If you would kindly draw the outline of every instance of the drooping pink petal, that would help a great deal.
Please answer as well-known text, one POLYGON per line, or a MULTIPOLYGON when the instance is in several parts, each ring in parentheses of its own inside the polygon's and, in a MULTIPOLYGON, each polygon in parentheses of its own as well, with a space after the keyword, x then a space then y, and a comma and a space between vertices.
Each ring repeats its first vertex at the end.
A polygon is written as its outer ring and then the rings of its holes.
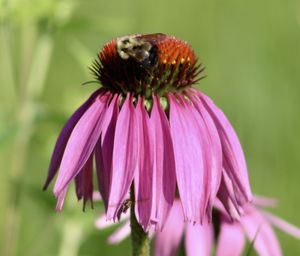
POLYGON ((270 225, 263 216, 259 212, 257 209, 253 208, 251 211, 241 218, 240 222, 245 231, 247 235, 249 240, 252 242, 255 249, 260 256, 281 256, 281 250, 276 236, 270 225))
POLYGON ((102 214, 96 219, 95 224, 96 228, 100 229, 104 229, 112 226, 116 224, 116 223, 109 221, 107 221, 106 214, 102 214))
POLYGON ((234 182, 236 187, 237 199, 242 203, 247 202, 252 200, 252 195, 250 187, 247 169, 244 154, 242 149, 238 138, 235 132, 230 123, 222 111, 217 107, 215 105, 212 100, 201 92, 197 91, 197 93, 201 99, 205 107, 213 119, 218 130, 223 150, 223 166, 228 174, 234 182))
POLYGON ((94 191, 93 193, 93 197, 94 201, 101 201, 102 199, 102 198, 99 192, 98 191, 94 191))
POLYGON ((104 115, 103 119, 102 128, 102 132, 101 136, 96 145, 95 150, 96 165, 98 185, 106 210, 107 210, 108 206, 109 194, 111 185, 112 171, 113 146, 114 144, 115 131, 116 123, 118 118, 119 110, 119 96, 115 95, 112 100, 104 115))
POLYGON ((100 135, 101 131, 101 126, 103 113, 105 110, 109 96, 105 95, 95 99, 93 103, 86 111, 76 125, 73 130, 71 134, 64 153, 61 163, 58 176, 54 187, 53 192, 57 198, 61 192, 78 173, 82 168, 90 156, 100 135))
POLYGON ((217 243, 217 245, 216 256, 238 256, 242 255, 242 253, 245 247, 245 236, 241 227, 239 223, 237 222, 231 222, 224 220, 221 221, 219 237, 217 243))
POLYGON ((211 255, 211 252, 213 244, 213 228, 210 222, 209 224, 206 218, 201 225, 199 224, 194 225, 190 223, 188 224, 187 224, 185 236, 185 241, 186 255, 189 256, 207 256, 211 255))
POLYGON ((284 232, 293 236, 296 238, 300 239, 300 229, 297 227, 278 217, 270 213, 263 211, 261 211, 261 212, 269 222, 284 232))
POLYGON ((150 122, 153 129, 154 136, 153 140, 155 149, 154 154, 153 179, 153 198, 151 218, 154 223, 157 230, 161 230, 171 208, 174 200, 175 195, 176 183, 175 162, 172 142, 169 124, 165 113, 160 104, 158 97, 153 97, 153 105, 151 113, 150 122))
MULTIPOLYGON (((96 228, 100 229, 104 229, 109 227, 117 225, 117 223, 112 221, 108 221, 106 216, 107 215, 103 213, 96 219, 95 224, 96 228)), ((130 216, 130 215, 129 211, 124 214, 121 215, 120 221, 128 221, 130 216)))
POLYGON ((63 189, 57 198, 57 200, 56 209, 54 209, 58 212, 61 211, 62 207, 63 206, 67 191, 67 187, 64 189, 63 189))
POLYGON ((222 176, 221 182, 218 193, 218 198, 219 198, 230 217, 234 220, 239 220, 240 218, 240 212, 242 209, 240 205, 238 203, 235 196, 234 189, 232 182, 225 171, 223 171, 222 176))
POLYGON ((172 256, 176 255, 176 252, 179 246, 183 235, 184 227, 184 218, 180 202, 175 200, 172 209, 171 207, 170 213, 168 217, 164 227, 161 232, 157 231, 155 239, 155 255, 164 256, 172 256))
POLYGON ((278 200, 274 198, 270 198, 261 196, 254 195, 252 203, 253 204, 256 206, 267 207, 274 207, 278 205, 278 200))
POLYGON ((82 197, 83 199, 83 210, 85 210, 85 206, 87 201, 90 200, 92 208, 93 208, 93 156, 92 154, 84 165, 82 169, 75 178, 76 192, 79 201, 82 197))
POLYGON ((228 213, 224 206, 224 204, 219 200, 221 199, 217 198, 214 203, 214 208, 220 212, 221 213, 225 215, 228 213))
POLYGON ((130 235, 131 230, 130 226, 130 222, 128 221, 120 227, 115 231, 108 237, 108 243, 111 244, 117 244, 124 240, 124 239, 130 235))
POLYGON ((154 138, 152 130, 150 124, 149 116, 144 106, 144 100, 141 98, 139 98, 135 111, 136 112, 137 124, 135 128, 138 132, 138 141, 134 143, 138 143, 139 147, 137 162, 137 169, 135 173, 134 181, 135 199, 136 200, 135 207, 135 211, 137 219, 140 224, 144 230, 147 230, 150 220, 152 204, 152 192, 153 168, 154 146, 154 138))
POLYGON ((54 149, 52 155, 48 171, 48 175, 45 183, 43 188, 45 191, 57 172, 63 156, 64 151, 72 131, 77 123, 84 113, 90 106, 93 102, 97 96, 98 96, 104 93, 103 92, 99 90, 98 90, 92 94, 89 99, 74 112, 62 129, 58 138, 54 149))
MULTIPOLYGON (((186 105, 188 112, 192 114, 194 123, 195 127, 198 126, 199 138, 200 145, 202 153, 203 161, 203 176, 204 180, 203 193, 204 202, 206 202, 201 206, 200 204, 200 215, 201 223, 204 214, 208 212, 208 207, 212 206, 213 201, 210 201, 211 197, 211 191, 212 177, 214 173, 212 171, 212 157, 208 131, 207 130, 204 122, 202 117, 196 110, 194 106, 187 101, 182 97, 180 97, 182 103, 186 105)), ((208 216, 211 217, 211 213, 209 213, 208 216)), ((212 198, 215 199, 215 197, 212 198)), ((212 208, 209 209, 212 210, 212 208)))
POLYGON ((82 183, 82 179, 81 175, 82 176, 80 172, 82 172, 82 169, 77 176, 75 178, 75 189, 76 195, 78 200, 81 200, 83 196, 83 190, 82 192, 83 188, 82 183))
POLYGON ((211 164, 211 159, 209 159, 208 144, 207 134, 205 132, 204 126, 200 119, 197 119, 197 115, 199 116, 194 107, 183 99, 179 98, 180 102, 172 94, 168 94, 170 106, 170 125, 175 157, 176 168, 177 184, 186 220, 200 223, 204 216, 209 198, 210 194, 210 178, 209 171, 211 164))
POLYGON ((206 131, 208 135, 209 143, 209 148, 211 151, 212 163, 210 172, 211 174, 211 190, 210 201, 209 205, 208 210, 209 215, 211 215, 213 204, 219 188, 221 180, 222 172, 222 149, 220 140, 218 132, 216 128, 213 120, 209 114, 201 101, 197 96, 192 93, 188 93, 189 97, 198 111, 201 115, 206 128, 206 131))
POLYGON ((135 115, 135 111, 132 100, 132 96, 128 94, 124 102, 117 121, 115 133, 115 137, 113 150, 112 173, 111 190, 110 188, 109 202, 107 214, 108 219, 116 219, 118 211, 121 208, 133 179, 134 171, 136 167, 137 162, 138 148, 136 143, 138 138, 136 127, 137 127, 137 123, 135 115))

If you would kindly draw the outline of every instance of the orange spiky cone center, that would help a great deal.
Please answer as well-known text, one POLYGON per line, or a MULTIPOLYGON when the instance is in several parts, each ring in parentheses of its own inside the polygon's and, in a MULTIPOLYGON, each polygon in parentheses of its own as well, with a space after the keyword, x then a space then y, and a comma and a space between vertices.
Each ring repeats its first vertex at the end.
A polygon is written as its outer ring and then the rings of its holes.
POLYGON ((142 95, 147 98, 154 94, 163 95, 167 92, 172 91, 181 91, 194 84, 203 77, 198 76, 205 69, 201 65, 197 65, 197 59, 190 45, 183 41, 167 35, 159 34, 152 34, 150 35, 134 35, 115 39, 106 44, 98 55, 98 59, 94 63, 92 70, 95 75, 102 85, 110 90, 120 93, 124 93, 131 92, 136 95, 142 95))

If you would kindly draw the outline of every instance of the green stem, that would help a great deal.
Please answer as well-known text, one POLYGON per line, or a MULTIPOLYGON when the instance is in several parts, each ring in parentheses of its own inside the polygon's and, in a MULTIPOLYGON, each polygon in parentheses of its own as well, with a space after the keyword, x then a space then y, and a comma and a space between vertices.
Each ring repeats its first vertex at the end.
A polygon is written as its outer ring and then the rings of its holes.
POLYGON ((138 222, 135 215, 135 200, 134 191, 134 187, 132 184, 131 189, 131 194, 130 192, 131 201, 130 217, 131 227, 131 231, 132 251, 132 256, 150 256, 150 244, 149 240, 148 235, 143 229, 138 222))

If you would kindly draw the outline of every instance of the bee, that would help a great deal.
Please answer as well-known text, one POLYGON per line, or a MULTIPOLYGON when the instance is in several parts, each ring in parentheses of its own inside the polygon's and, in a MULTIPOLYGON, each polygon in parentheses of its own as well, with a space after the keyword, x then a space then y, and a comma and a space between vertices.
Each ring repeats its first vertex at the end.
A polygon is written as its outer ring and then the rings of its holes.
MULTIPOLYGON (((142 202, 140 203, 148 201, 150 199, 142 199, 136 200, 132 201, 134 200, 127 198, 129 199, 125 199, 120 205, 120 207, 117 212, 118 219, 120 219, 120 218, 122 214, 126 214, 128 210, 132 207, 133 204, 137 202, 142 202)), ((112 204, 111 206, 113 206, 112 204)))
POLYGON ((120 211, 123 213, 126 213, 129 208, 130 208, 133 203, 131 199, 126 199, 122 204, 121 209, 120 207, 120 211))
POLYGON ((126 60, 131 58, 140 64, 145 68, 153 67, 158 61, 158 48, 154 40, 156 33, 151 41, 151 37, 147 37, 136 35, 132 35, 119 38, 116 43, 116 49, 118 54, 122 59, 126 60))

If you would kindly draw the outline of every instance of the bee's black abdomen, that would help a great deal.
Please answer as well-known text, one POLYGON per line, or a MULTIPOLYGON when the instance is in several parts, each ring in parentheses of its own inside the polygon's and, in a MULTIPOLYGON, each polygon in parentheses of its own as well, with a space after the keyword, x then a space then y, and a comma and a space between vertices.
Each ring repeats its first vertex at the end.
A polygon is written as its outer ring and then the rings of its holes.
POLYGON ((143 65, 147 68, 152 67, 156 65, 159 59, 159 55, 158 57, 159 52, 158 51, 158 47, 155 45, 153 45, 149 52, 149 57, 143 61, 143 65))

